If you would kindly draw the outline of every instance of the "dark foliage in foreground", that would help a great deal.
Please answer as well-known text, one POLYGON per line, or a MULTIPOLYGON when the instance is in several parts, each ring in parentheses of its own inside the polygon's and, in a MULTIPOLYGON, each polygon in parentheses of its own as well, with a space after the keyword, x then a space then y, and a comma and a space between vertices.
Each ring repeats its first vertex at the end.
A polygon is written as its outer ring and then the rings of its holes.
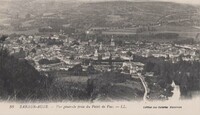
POLYGON ((7 99, 12 100, 42 100, 47 101, 52 100, 50 101, 73 100, 83 100, 87 99, 86 89, 86 85, 69 82, 61 81, 51 76, 45 75, 37 71, 27 60, 23 59, 18 59, 13 56, 9 55, 9 52, 6 50, 4 50, 0 52, 0 61, 1 59, 0 66, 0 99, 7 100, 7 99))
POLYGON ((41 97, 43 95, 39 95, 41 90, 38 89, 44 89, 49 82, 52 81, 45 76, 40 74, 33 66, 29 64, 27 60, 23 59, 18 59, 13 56, 9 55, 8 51, 6 50, 1 50, 0 55, 1 55, 0 60, 1 60, 0 65, 0 97, 3 98, 28 99, 32 99, 41 97))
POLYGON ((177 86, 178 84, 180 87, 181 95, 183 96, 190 97, 191 94, 190 93, 191 91, 195 91, 200 90, 200 72, 199 74, 200 68, 200 62, 196 61, 186 61, 180 60, 180 61, 176 63, 172 63, 171 61, 164 61, 163 59, 154 58, 148 59, 149 60, 144 63, 146 63, 144 72, 154 72, 154 75, 159 77, 157 77, 157 79, 158 82, 162 88, 167 88, 168 85, 172 83, 173 80, 177 86))
POLYGON ((26 60, 24 59, 19 59, 9 54, 9 53, 5 48, 4 50, 0 50, 0 99, 5 100, 23 100, 21 101, 28 100, 39 100, 50 101, 48 100, 54 101, 71 100, 69 101, 81 100, 85 100, 89 98, 87 94, 86 84, 79 84, 71 82, 66 82, 55 78, 50 75, 45 75, 45 73, 39 72, 26 60))

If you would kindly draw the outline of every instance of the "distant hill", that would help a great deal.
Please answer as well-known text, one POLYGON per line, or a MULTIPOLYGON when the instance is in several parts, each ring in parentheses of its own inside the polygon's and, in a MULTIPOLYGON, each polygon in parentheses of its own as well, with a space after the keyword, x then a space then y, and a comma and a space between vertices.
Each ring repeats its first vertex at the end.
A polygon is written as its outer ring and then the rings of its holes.
POLYGON ((181 4, 169 2, 136 2, 120 1, 116 1, 114 2, 107 2, 91 3, 87 3, 80 5, 79 9, 82 14, 87 14, 94 15, 102 19, 103 20, 101 16, 106 16, 104 17, 106 21, 111 20, 115 20, 116 16, 122 20, 118 20, 120 21, 124 21, 129 22, 133 24, 137 24, 154 23, 160 19, 164 18, 166 16, 170 17, 170 15, 175 14, 177 14, 179 17, 186 14, 192 14, 195 12, 197 12, 197 10, 194 6, 185 4, 181 4))
MULTIPOLYGON (((23 23, 31 25, 35 28, 43 27, 48 25, 53 26, 60 26, 68 24, 76 28, 85 29, 96 26, 121 27, 132 27, 135 25, 139 25, 152 24, 164 22, 171 23, 179 23, 179 20, 182 20, 180 25, 199 26, 200 24, 200 11, 198 7, 192 5, 175 3, 171 2, 140 2, 120 1, 98 2, 73 2, 61 1, 57 2, 53 1, 49 1, 43 2, 38 0, 34 0, 31 2, 23 2, 21 1, 13 1, 9 3, 9 7, 4 7, 4 10, 1 10, 0 14, 4 12, 4 15, 0 17, 3 19, 2 23, 5 23, 5 19, 7 23, 23 23), (31 18, 28 20, 24 20, 27 14, 31 14, 31 18), (19 15, 19 19, 16 20, 10 19, 11 17, 15 19, 16 15, 19 15)), ((0 20, 0 24, 1 26, 1 18, 0 20)))

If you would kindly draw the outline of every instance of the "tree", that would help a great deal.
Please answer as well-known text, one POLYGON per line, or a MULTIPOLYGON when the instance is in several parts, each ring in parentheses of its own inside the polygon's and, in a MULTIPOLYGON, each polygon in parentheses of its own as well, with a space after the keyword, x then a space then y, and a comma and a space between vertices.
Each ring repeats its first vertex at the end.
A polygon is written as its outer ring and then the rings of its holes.
POLYGON ((68 58, 71 60, 74 60, 75 59, 74 55, 72 55, 68 58))
POLYGON ((4 35, 3 34, 0 38, 0 43, 3 43, 6 39, 8 36, 4 35))
POLYGON ((4 41, 6 40, 7 36, 4 35, 0 37, 0 41, 1 45, 0 54, 1 65, 0 70, 0 93, 1 91, 0 97, 7 98, 8 98, 8 96, 20 99, 31 98, 35 98, 39 96, 38 94, 43 86, 43 80, 47 78, 46 77, 41 75, 40 74, 36 69, 25 60, 20 60, 10 55, 9 54, 8 50, 4 48, 4 41))
POLYGON ((145 64, 144 70, 147 72, 151 72, 153 69, 155 65, 155 64, 149 61, 145 64))
MULTIPOLYGON (((4 92, 4 94, 0 94, 0 96, 4 96, 4 98, 8 98, 8 96, 19 99, 23 99, 27 98, 31 99, 39 97, 42 92, 44 92, 40 90, 44 87, 44 82, 46 78, 47 80, 46 76, 41 75, 27 60, 20 60, 14 57, 15 56, 8 55, 10 54, 5 52, 7 52, 5 48, 2 53, 1 51, 0 54, 4 54, 3 56, 3 62, 5 62, 1 64, 2 66, 0 70, 0 82, 2 83, 0 92, 4 92)), ((2 60, 2 57, 0 57, 1 58, 2 60)))
POLYGON ((9 50, 4 50, 4 43, 6 39, 8 36, 4 35, 3 34, 0 38, 0 42, 1 46, 0 45, 1 50, 0 48, 1 58, 0 62, 1 60, 0 65, 1 63, 0 67, 1 65, 0 69, 2 69, 3 63, 3 59, 5 58, 3 58, 6 53, 7 55, 8 51, 9 50))
POLYGON ((78 64, 76 65, 68 70, 70 71, 68 72, 71 72, 72 75, 82 75, 83 69, 81 65, 82 64, 78 64))
POLYGON ((87 82, 87 88, 86 89, 88 98, 92 98, 92 94, 94 90, 94 80, 90 79, 88 79, 87 82))
POLYGON ((1 50, 2 52, 4 49, 4 43, 6 39, 8 36, 4 35, 3 34, 0 38, 1 50))
POLYGON ((128 67, 126 65, 125 67, 124 65, 123 70, 125 73, 129 73, 130 71, 128 67))
POLYGON ((101 54, 99 55, 98 56, 98 61, 101 61, 103 56, 101 54))
POLYGON ((95 74, 96 72, 96 71, 93 65, 89 65, 91 66, 88 66, 87 71, 88 74, 95 74))
POLYGON ((123 46, 123 41, 121 40, 116 40, 115 43, 119 46, 123 46))
POLYGON ((31 51, 32 53, 36 53, 36 49, 34 47, 31 51))
POLYGON ((129 50, 126 54, 129 56, 132 56, 132 52, 130 51, 129 50))

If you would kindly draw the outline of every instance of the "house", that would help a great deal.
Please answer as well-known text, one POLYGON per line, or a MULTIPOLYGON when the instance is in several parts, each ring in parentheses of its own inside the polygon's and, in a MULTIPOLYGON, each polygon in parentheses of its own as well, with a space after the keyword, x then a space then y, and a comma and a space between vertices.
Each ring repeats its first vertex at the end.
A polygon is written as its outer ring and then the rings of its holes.
POLYGON ((23 48, 20 48, 20 51, 18 52, 13 53, 13 56, 16 58, 20 59, 24 59, 26 57, 26 53, 23 48))

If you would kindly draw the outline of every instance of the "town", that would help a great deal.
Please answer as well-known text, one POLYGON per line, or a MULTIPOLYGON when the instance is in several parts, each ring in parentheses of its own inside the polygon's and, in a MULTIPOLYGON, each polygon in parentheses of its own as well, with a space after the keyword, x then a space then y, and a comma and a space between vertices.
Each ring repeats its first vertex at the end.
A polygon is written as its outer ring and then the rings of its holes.
MULTIPOLYGON (((12 19, 15 26, 11 26, 16 31, 8 34, 3 32, 1 37, 6 39, 1 41, 2 50, 7 49, 11 59, 12 56, 20 62, 26 62, 38 72, 38 75, 43 75, 44 85, 41 95, 37 94, 45 99, 62 100, 88 100, 92 102, 96 101, 131 100, 167 100, 171 99, 178 93, 184 98, 192 98, 192 91, 198 91, 200 88, 199 68, 200 64, 200 31, 197 18, 191 19, 193 14, 193 18, 198 14, 200 10, 190 6, 186 8, 191 15, 187 15, 184 10, 179 15, 179 8, 176 13, 161 16, 153 22, 144 21, 141 23, 139 18, 133 23, 131 19, 124 21, 131 17, 125 17, 123 22, 122 16, 126 16, 122 9, 118 9, 123 13, 113 13, 106 17, 107 21, 103 24, 105 16, 102 14, 102 20, 97 19, 92 14, 90 20, 95 18, 92 22, 85 19, 82 23, 81 18, 76 19, 77 13, 81 15, 88 11, 87 6, 93 7, 94 4, 99 7, 103 7, 104 2, 101 3, 85 3, 79 8, 84 10, 76 11, 68 15, 74 18, 68 19, 67 24, 62 20, 66 14, 44 13, 38 17, 27 13, 24 18, 18 15, 12 19), (31 22, 37 20, 33 25, 23 26, 23 21, 31 22), (25 32, 33 29, 37 31, 31 33, 25 32), (41 21, 48 21, 42 25, 41 21), (112 24, 107 23, 112 19, 112 24), (181 19, 173 19, 178 17, 181 19), (109 25, 104 25, 105 23, 109 25)), ((135 10, 140 13, 145 11, 138 8, 139 2, 130 10, 135 10)), ((14 86, 9 86, 13 88, 11 93, 16 99, 18 93, 14 86)), ((18 97, 32 98, 21 92, 18 97)), ((127 4, 130 2, 116 2, 116 4, 127 4)), ((9 67, 1 61, 3 68, 9 67)), ((5 79, 5 83, 10 83, 11 81, 5 79)), ((1 60, 5 59, 2 52, 1 60)), ((2 31, 6 31, 4 24, 2 31)), ((141 1, 141 6, 146 3, 141 1)), ((113 7, 109 1, 110 7, 113 7)), ((183 4, 183 9, 186 7, 183 4)), ((163 4, 162 2, 157 4, 163 4)), ((93 108, 99 108, 95 106, 93 108)))

